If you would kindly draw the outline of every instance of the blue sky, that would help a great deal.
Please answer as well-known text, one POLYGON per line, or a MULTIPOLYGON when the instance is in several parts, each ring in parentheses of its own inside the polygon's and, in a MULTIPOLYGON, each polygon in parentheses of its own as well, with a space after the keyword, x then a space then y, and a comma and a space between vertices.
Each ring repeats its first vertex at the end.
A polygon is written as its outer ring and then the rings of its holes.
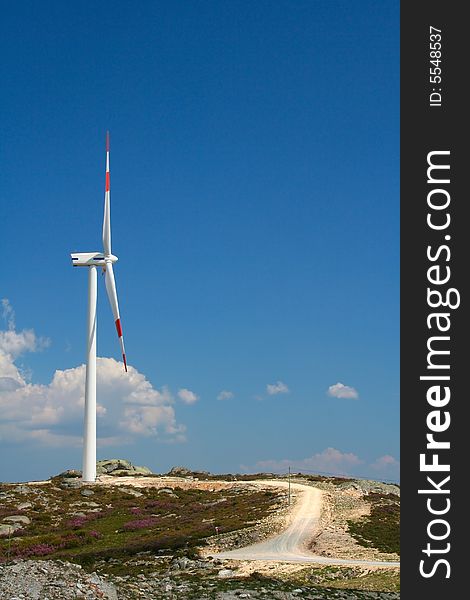
POLYGON ((103 282, 99 280, 98 321, 100 459, 118 455, 161 472, 176 464, 218 472, 294 468, 398 479, 399 443, 399 2, 339 1, 257 2, 17 2, 3 6, 1 29, 1 226, 0 298, 4 298, 0 348, 0 480, 43 478, 68 467, 80 467, 87 286, 87 271, 70 267, 69 252, 101 250, 106 130, 111 131, 111 205, 113 252, 120 257, 115 269, 130 375, 124 381, 117 338, 103 282))

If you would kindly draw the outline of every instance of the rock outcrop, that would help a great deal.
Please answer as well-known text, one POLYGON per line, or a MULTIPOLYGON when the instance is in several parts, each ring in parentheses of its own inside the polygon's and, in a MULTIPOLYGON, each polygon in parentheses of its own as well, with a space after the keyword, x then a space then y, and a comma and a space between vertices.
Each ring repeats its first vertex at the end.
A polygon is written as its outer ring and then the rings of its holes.
POLYGON ((193 471, 183 466, 174 466, 167 474, 174 477, 186 477, 202 475, 208 475, 211 474, 207 471, 193 471))
POLYGON ((400 496, 400 487, 393 484, 389 484, 371 480, 354 480, 341 483, 338 487, 338 489, 347 490, 357 490, 365 494, 373 493, 392 494, 400 496))
POLYGON ((106 460, 97 461, 97 475, 111 475, 115 476, 132 475, 151 475, 152 471, 148 468, 143 466, 134 466, 130 461, 122 459, 108 459, 106 460))
MULTIPOLYGON (((133 475, 152 475, 153 473, 148 467, 142 466, 135 466, 130 461, 123 459, 107 459, 98 461, 96 466, 97 476, 104 475, 120 476, 133 475)), ((82 473, 80 470, 70 469, 59 474, 57 477, 62 478, 65 482, 65 487, 80 487, 79 483, 74 484, 72 480, 80 480, 82 473)))
POLYGON ((119 600, 115 585, 95 573, 91 574, 86 573, 79 565, 57 561, 39 561, 27 560, 4 566, 0 566, 0 597, 5 599, 22 598, 29 600, 73 600, 84 599, 119 600))

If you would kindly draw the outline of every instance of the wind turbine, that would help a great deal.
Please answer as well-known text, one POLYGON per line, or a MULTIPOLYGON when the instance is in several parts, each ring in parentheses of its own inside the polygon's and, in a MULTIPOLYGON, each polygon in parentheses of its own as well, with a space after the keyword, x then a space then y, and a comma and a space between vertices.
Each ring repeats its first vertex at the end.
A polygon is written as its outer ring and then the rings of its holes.
POLYGON ((96 316, 97 294, 97 267, 102 266, 105 274, 105 285, 113 314, 121 348, 125 371, 127 372, 127 364, 124 346, 113 267, 118 258, 111 253, 110 199, 109 142, 109 132, 106 134, 106 171, 103 228, 102 234, 103 244, 103 252, 71 253, 73 267, 85 267, 89 268, 88 277, 88 308, 87 331, 87 355, 85 393, 84 435, 83 460, 82 480, 88 482, 94 482, 96 478, 96 329, 97 321, 96 316))

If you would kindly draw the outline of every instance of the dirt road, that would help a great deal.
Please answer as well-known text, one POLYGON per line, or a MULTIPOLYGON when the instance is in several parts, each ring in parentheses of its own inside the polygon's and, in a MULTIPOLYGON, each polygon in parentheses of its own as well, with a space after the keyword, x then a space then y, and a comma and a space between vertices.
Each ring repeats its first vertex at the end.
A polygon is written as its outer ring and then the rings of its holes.
MULTIPOLYGON (((373 567, 398 567, 400 562, 391 562, 345 559, 338 559, 315 555, 308 551, 308 543, 318 534, 322 500, 322 493, 320 489, 300 484, 291 484, 292 489, 301 494, 292 510, 290 523, 284 532, 268 540, 235 550, 220 553, 215 556, 219 558, 238 560, 265 560, 311 563, 317 563, 333 565, 357 565, 373 567)), ((288 487, 286 482, 263 481, 258 483, 263 486, 269 485, 277 487, 288 487)))

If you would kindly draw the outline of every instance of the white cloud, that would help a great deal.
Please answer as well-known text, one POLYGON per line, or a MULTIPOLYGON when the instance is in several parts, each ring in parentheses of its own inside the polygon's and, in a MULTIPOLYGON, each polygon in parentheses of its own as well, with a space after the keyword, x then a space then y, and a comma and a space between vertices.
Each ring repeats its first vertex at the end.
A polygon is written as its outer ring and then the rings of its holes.
MULTIPOLYGON (((17 367, 13 362, 13 360, 11 356, 3 352, 0 347, 0 379, 9 381, 7 387, 23 385, 25 384, 24 378, 17 367)), ((4 388, 1 385, 0 388, 4 388)))
POLYGON ((25 385, 28 378, 25 369, 20 368, 15 364, 15 360, 20 356, 26 352, 35 352, 41 350, 49 345, 49 340, 46 338, 37 338, 33 330, 25 330, 18 332, 10 328, 7 332, 0 330, 0 390, 15 389, 16 387, 25 385))
POLYGON ((230 399, 234 398, 234 393, 230 391, 226 390, 223 390, 218 394, 217 399, 219 400, 223 400, 230 399))
POLYGON ((252 467, 243 467, 244 471, 279 472, 287 472, 289 465, 293 471, 304 472, 325 473, 339 475, 347 475, 353 473, 357 467, 364 463, 356 454, 350 453, 344 453, 334 448, 328 447, 321 452, 315 454, 310 457, 302 459, 293 459, 271 460, 259 461, 252 467))
POLYGON ((359 396, 357 390, 352 387, 343 384, 339 382, 335 384, 328 387, 328 395, 333 397, 340 398, 357 399, 359 396))
MULTIPOLYGON (((50 383, 46 385, 29 383, 15 363, 16 358, 26 352, 37 352, 48 342, 41 338, 37 338, 33 330, 15 331, 0 331, 0 439, 19 442, 32 441, 53 446, 70 445, 79 446, 81 441, 84 399, 85 365, 63 370, 56 370, 50 383)), ((183 441, 185 427, 177 423, 173 405, 174 399, 168 388, 155 389, 144 375, 130 365, 126 374, 121 363, 111 358, 97 358, 97 404, 99 446, 131 442, 135 436, 155 436, 164 441, 183 441)))
POLYGON ((189 404, 194 404, 199 398, 195 393, 190 390, 185 388, 181 388, 178 392, 178 397, 186 404, 191 405, 189 404))
POLYGON ((0 376, 0 393, 3 391, 11 391, 15 390, 19 387, 21 387, 21 383, 16 379, 13 377, 2 376, 1 378, 0 376))
POLYGON ((15 313, 7 297, 1 300, 2 310, 2 316, 7 325, 7 330, 0 330, 0 376, 5 376, 4 370, 8 370, 11 373, 19 374, 17 367, 12 368, 11 365, 15 359, 26 352, 34 352, 42 350, 50 345, 50 339, 36 336, 33 330, 23 330, 18 333, 15 329, 15 313))
POLYGON ((0 331, 0 352, 10 356, 14 359, 26 352, 34 352, 39 351, 48 346, 49 346, 50 342, 47 338, 37 338, 33 330, 25 330, 18 332, 12 330, 0 331))
POLYGON ((8 299, 4 297, 1 301, 2 307, 2 317, 7 324, 9 330, 15 330, 15 313, 8 299))
POLYGON ((176 425, 174 417, 174 411, 172 407, 168 405, 161 405, 159 406, 149 406, 127 407, 125 409, 121 426, 132 433, 147 436, 158 435, 159 429, 163 427, 166 433, 172 435, 178 435, 179 441, 183 441, 184 435, 185 427, 181 425, 176 425))
POLYGON ((342 452, 338 449, 329 447, 307 458, 298 459, 265 460, 256 462, 253 466, 240 465, 243 472, 264 472, 287 473, 290 466, 292 472, 314 473, 318 474, 357 477, 367 476, 372 479, 376 479, 398 481, 400 462, 390 455, 385 455, 376 459, 372 464, 368 464, 356 454, 349 452, 342 452))
POLYGON ((267 384, 266 389, 267 393, 270 395, 284 394, 289 393, 290 390, 286 384, 280 381, 276 381, 278 382, 274 384, 267 384))
MULTIPOLYGON (((85 364, 74 368, 56 371, 51 382, 47 385, 25 383, 12 378, 0 378, 0 382, 8 380, 0 394, 0 438, 20 441, 26 439, 35 440, 54 445, 64 438, 75 444, 80 438, 84 399, 85 364), (62 434, 63 430, 71 433, 62 434)), ((144 375, 130 365, 126 374, 121 363, 111 358, 97 358, 97 415, 100 420, 98 434, 104 443, 109 436, 123 443, 129 443, 135 435, 154 436, 164 439, 178 435, 181 442, 185 427, 177 424, 173 405, 174 399, 167 388, 155 389, 144 375)))
POLYGON ((385 473, 390 472, 394 472, 398 471, 400 466, 400 462, 391 455, 385 455, 377 458, 375 462, 371 464, 371 468, 379 472, 385 473))

